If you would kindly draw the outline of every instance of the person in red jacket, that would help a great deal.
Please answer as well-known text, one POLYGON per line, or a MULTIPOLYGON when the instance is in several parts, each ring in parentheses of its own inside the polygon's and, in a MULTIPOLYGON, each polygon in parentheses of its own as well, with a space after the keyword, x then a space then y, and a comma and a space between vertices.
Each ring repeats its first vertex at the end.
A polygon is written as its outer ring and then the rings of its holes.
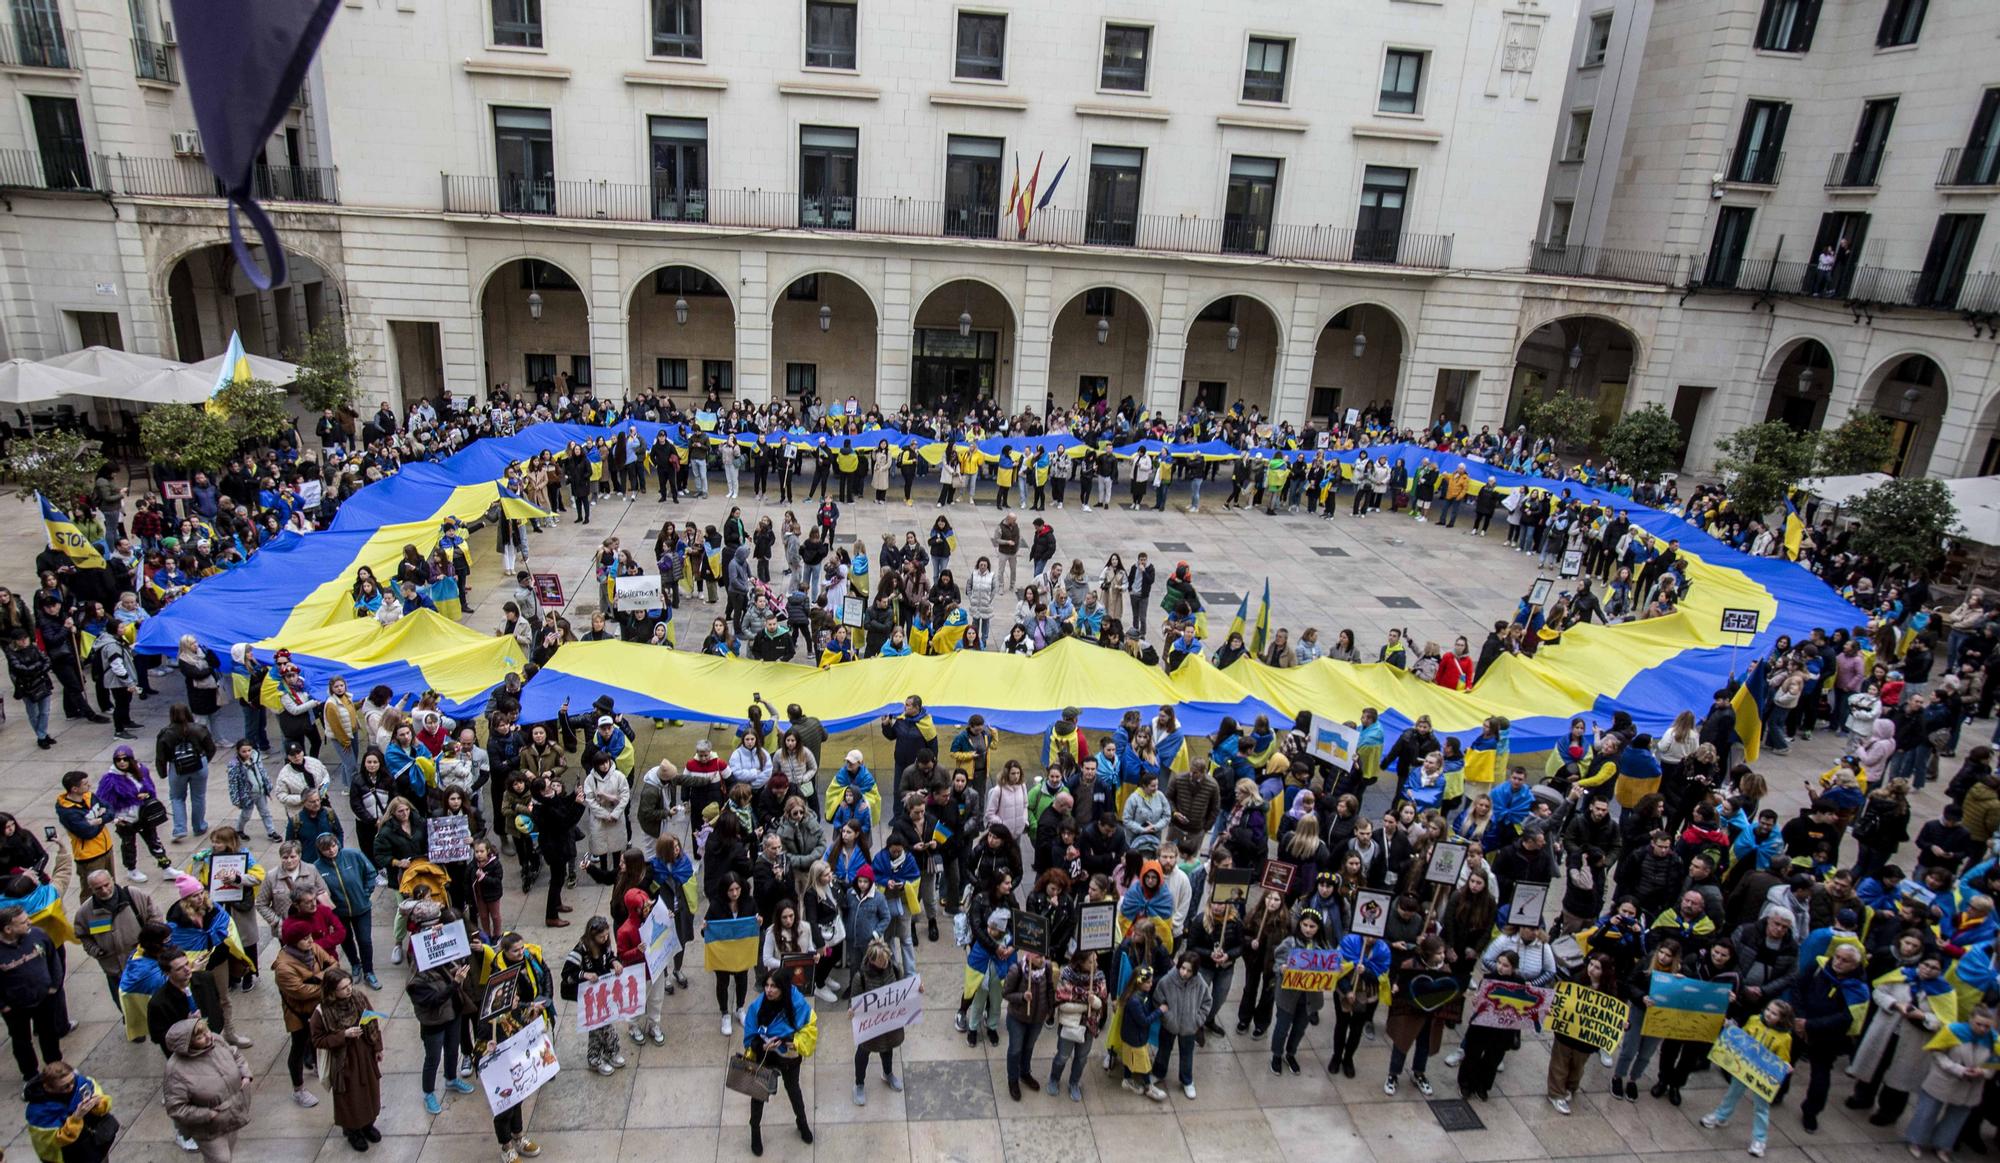
MULTIPOLYGON (((643 889, 635 887, 626 889, 623 899, 626 912, 625 920, 617 927, 614 935, 616 954, 621 965, 628 966, 642 964, 646 961, 643 926, 654 905, 652 897, 643 889)), ((648 980, 646 989, 648 996, 646 1012, 628 1022, 628 1033, 635 1044, 642 1044, 649 1036, 655 1045, 664 1045, 665 1037, 660 1023, 663 1010, 664 984, 671 979, 663 975, 648 980)))
POLYGON ((1455 640, 1452 650, 1441 656, 1435 680, 1436 684, 1454 690, 1466 690, 1472 686, 1475 676, 1475 659, 1470 652, 1468 640, 1461 636, 1455 640))
POLYGON ((681 782, 687 798, 687 806, 691 819, 701 819, 703 810, 710 803, 720 805, 724 799, 721 782, 727 770, 727 761, 715 753, 712 742, 706 738, 697 743, 696 754, 683 765, 681 782))
POLYGON ((347 934, 347 927, 332 908, 315 897, 300 895, 292 899, 287 920, 295 919, 310 929, 315 943, 330 957, 338 959, 341 945, 347 934))

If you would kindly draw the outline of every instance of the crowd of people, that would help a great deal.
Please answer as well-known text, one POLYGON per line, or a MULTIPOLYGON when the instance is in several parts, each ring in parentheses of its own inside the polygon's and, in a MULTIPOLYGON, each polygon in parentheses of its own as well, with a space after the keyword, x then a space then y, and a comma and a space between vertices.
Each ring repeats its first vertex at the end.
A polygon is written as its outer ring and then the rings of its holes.
MULTIPOLYGON (((323 1105, 357 1153, 380 1141, 385 990, 403 989, 418 1020, 426 1110, 471 1093, 480 1055, 576 999, 587 983, 646 961, 645 920, 664 908, 681 950, 649 977, 643 1013, 586 1038, 584 1068, 607 1076, 629 1065, 621 1042, 665 1044, 661 1008, 698 948, 722 1034, 745 1055, 753 1153, 781 1089, 803 1140, 813 1140, 799 1072, 819 1047, 822 1012, 915 975, 920 945, 952 940, 959 1034, 1005 1050, 1009 1099, 1079 1102, 1093 1061, 1137 1096, 1197 1099, 1201 1058, 1213 1039, 1265 1047, 1273 1076, 1298 1076, 1307 1030, 1329 1025, 1327 1073, 1353 1080, 1363 1042, 1389 1043, 1383 1091, 1434 1094, 1432 1059, 1457 1068, 1455 1093, 1485 1099, 1519 1037, 1466 1023, 1466 999, 1480 982, 1570 983, 1629 1003, 1630 1027, 1614 1048, 1553 1036, 1546 1096, 1569 1115, 1597 1054, 1615 1100, 1680 1102, 1711 1046, 1641 1032, 1655 971, 1730 986, 1729 1020, 1804 1074, 1801 1125, 1813 1132, 1840 1069, 1853 1079, 1846 1105, 1945 1160, 1995 1117, 1993 846, 2000 810, 1992 747, 1959 736, 1991 709, 1999 615, 1983 593, 1941 606, 1924 580, 1855 557, 1826 529, 1807 556, 1869 614, 1866 623, 1778 641, 1756 671, 1754 716, 1731 685, 1654 736, 1620 713, 1606 728, 1580 718, 1546 758, 1513 755, 1505 719, 1465 744, 1419 720, 1391 740, 1368 708, 1350 768, 1316 754, 1309 720, 1235 722, 1189 733, 1171 705, 1094 732, 1069 708, 1034 739, 1003 740, 981 717, 940 727, 917 694, 872 728, 880 773, 800 706, 751 705, 731 736, 668 755, 607 696, 546 721, 522 721, 521 683, 571 638, 672 642, 672 613, 597 613, 581 635, 518 598, 502 614, 533 659, 471 719, 453 720, 433 692, 312 687, 290 657, 183 641, 173 658, 137 657, 123 632, 284 529, 322 523, 359 484, 539 419, 615 420, 599 402, 497 398, 491 407, 378 415, 356 443, 336 416, 323 418, 318 463, 280 447, 195 486, 191 512, 100 496, 107 569, 86 570, 52 551, 30 600, 0 594, 13 687, 43 745, 55 686, 70 720, 104 718, 122 743, 157 681, 182 680, 150 754, 119 745, 102 773, 70 769, 53 782, 53 835, 0 814, 0 997, 38 1154, 71 1163, 107 1158, 119 1130, 110 1093, 64 1059, 71 945, 96 962, 130 1039, 161 1047, 167 1110, 182 1148, 227 1161, 250 1118, 251 1076, 231 998, 276 989, 288 1037, 287 1082, 299 1107, 323 1105), (1842 734, 1845 752, 1786 819, 1754 757, 1822 729, 1842 734), (503 925, 507 895, 544 899, 543 933, 571 928, 578 877, 610 890, 565 952, 503 925), (1297 950, 1332 951, 1342 968, 1328 990, 1287 986, 1297 950), (415 942, 456 922, 470 939, 464 956, 418 969, 415 942), (470 851, 434 860, 430 821, 462 816, 470 851), (208 817, 207 784, 219 767, 236 820, 208 817), (1514 915, 1518 886, 1549 885, 1547 913, 1514 915), (1942 776, 1943 808, 1921 821, 1912 795, 1942 776), (1464 846, 1449 883, 1427 883, 1434 856, 1464 846), (1379 893, 1391 903, 1379 926, 1358 911, 1379 893)), ((1064 562, 1045 518, 1001 548, 956 582, 949 508, 990 480, 1003 505, 1104 504, 1113 481, 1092 456, 967 465, 951 447, 934 467, 914 448, 851 452, 874 419, 954 445, 972 434, 1067 430, 1081 439, 1320 443, 1316 433, 1267 432, 1250 410, 1144 425, 1121 408, 1056 418, 808 415, 718 407, 717 435, 620 459, 619 440, 513 470, 522 496, 586 521, 595 493, 643 493, 649 463, 666 494, 706 495, 713 463, 729 496, 807 482, 815 526, 664 528, 656 552, 675 602, 726 601, 701 649, 820 663, 944 647, 1035 650, 1072 635, 1146 656, 1148 612, 1160 612, 1161 659, 1390 660, 1451 689, 1469 689, 1501 652, 1549 649, 1569 624, 1667 613, 1688 582, 1676 545, 1634 534, 1620 512, 1545 491, 1500 497, 1449 474, 1359 481, 1348 510, 1454 525, 1466 496, 1476 532, 1503 510, 1511 547, 1543 556, 1581 549, 1584 579, 1558 609, 1521 608, 1472 649, 1413 643, 1396 630, 1368 657, 1350 632, 1209 644, 1190 565, 1064 562), (935 470, 945 515, 876 552, 837 547, 838 505, 904 499, 935 470), (828 452, 722 439, 802 421, 834 426, 828 452), (831 596, 866 603, 859 644, 816 622, 831 596)), ((437 555, 411 551, 392 579, 354 578, 357 616, 426 607, 470 614, 469 530, 451 529, 437 555)), ((1136 491, 1228 474, 1231 507, 1330 506, 1325 477, 1236 457, 1135 474, 1136 491)), ((1503 466, 1553 467, 1545 447, 1439 427, 1414 437, 1503 466)), ((1687 500, 1689 521, 1752 550, 1771 551, 1767 531, 1704 489, 1687 500)), ((854 1045, 853 1103, 869 1100, 869 1062, 898 1091, 900 1030, 854 1045)), ((540 1154, 518 1104, 492 1119, 503 1160, 540 1154)), ((1560 475, 1664 505, 1665 493, 1588 463, 1560 475)), ((502 548, 524 553, 537 522, 494 518, 502 548)), ((1753 1093, 1752 1154, 1768 1142, 1768 1103, 1753 1093)), ((620 577, 632 553, 607 542, 598 578, 620 577)), ((1728 1123, 1745 1089, 1733 1084, 1703 1126, 1728 1123)), ((621 415, 688 417, 642 400, 621 415)))

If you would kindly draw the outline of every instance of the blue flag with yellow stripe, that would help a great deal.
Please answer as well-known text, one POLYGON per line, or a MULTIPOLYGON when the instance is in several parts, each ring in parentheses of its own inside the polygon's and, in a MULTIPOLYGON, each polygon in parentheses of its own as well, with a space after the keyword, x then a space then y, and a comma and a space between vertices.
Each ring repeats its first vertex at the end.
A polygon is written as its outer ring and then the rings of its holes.
POLYGON ((50 546, 61 551, 81 568, 104 569, 107 563, 94 545, 87 539, 69 517, 59 510, 40 494, 35 493, 50 546))

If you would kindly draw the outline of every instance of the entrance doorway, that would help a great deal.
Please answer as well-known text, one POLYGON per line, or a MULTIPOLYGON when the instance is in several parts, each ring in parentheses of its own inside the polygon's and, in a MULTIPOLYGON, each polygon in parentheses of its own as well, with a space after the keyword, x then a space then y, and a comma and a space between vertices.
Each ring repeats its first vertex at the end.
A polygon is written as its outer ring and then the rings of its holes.
POLYGON ((951 416, 962 415, 977 403, 991 403, 996 399, 998 330, 974 330, 963 336, 953 330, 938 328, 917 328, 912 369, 913 403, 925 410, 941 409, 951 416))

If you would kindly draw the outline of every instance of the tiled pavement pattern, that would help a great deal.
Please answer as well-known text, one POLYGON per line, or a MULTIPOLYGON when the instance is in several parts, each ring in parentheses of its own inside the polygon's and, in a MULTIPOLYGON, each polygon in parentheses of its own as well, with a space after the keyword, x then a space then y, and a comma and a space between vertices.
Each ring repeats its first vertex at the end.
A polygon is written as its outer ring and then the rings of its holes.
MULTIPOLYGON (((804 1071, 818 1141, 801 1144, 781 1103, 767 1118, 767 1160, 1166 1163, 1174 1161, 1411 1163, 1559 1159, 1697 1163, 1744 1158, 1748 1111, 1728 1130, 1707 1133, 1696 1124, 1721 1085, 1715 1072, 1697 1074, 1680 1109, 1645 1096, 1635 1105, 1611 1099, 1603 1070, 1592 1064, 1575 1115, 1560 1117, 1542 1098, 1547 1044, 1537 1037, 1511 1055, 1492 1103, 1474 1103, 1486 1130, 1444 1133, 1407 1080, 1393 1100, 1381 1094, 1387 1039, 1363 1042, 1354 1081, 1325 1075, 1327 1024, 1307 1034, 1304 1077, 1272 1077, 1265 1048, 1240 1035, 1214 1040, 1196 1057, 1197 1100, 1172 1087, 1163 1105, 1122 1090, 1094 1063, 1085 1073, 1082 1103, 1036 1094, 1017 1104, 1006 1097, 1004 1045, 969 1047, 951 1026, 962 959, 947 941, 920 947, 929 1007, 898 1058, 907 1089, 893 1093, 872 1074, 865 1108, 851 1105, 852 1044, 843 1007, 822 1007, 819 1052, 804 1071)), ((1485 625, 1508 615, 1534 575, 1530 561, 1489 540, 1376 514, 1364 520, 1223 512, 1212 489, 1200 514, 1106 512, 1048 509, 1063 556, 1081 556, 1093 572, 1110 551, 1149 551, 1162 571, 1186 558, 1203 589, 1258 596, 1270 577, 1276 626, 1355 629, 1364 650, 1379 647, 1389 625, 1407 625, 1416 641, 1465 634, 1477 648, 1485 625)), ((725 1041, 697 949, 689 960, 690 988, 668 999, 667 1045, 625 1049, 633 1064, 608 1079, 584 1072, 581 1039, 565 1009, 559 1044, 566 1070, 532 1101, 527 1126, 550 1160, 604 1163, 748 1159, 747 1100, 722 1088, 725 1041)), ((421 1046, 403 987, 408 968, 383 964, 379 1007, 389 1013, 382 1140, 367 1156, 385 1163, 485 1163, 497 1157, 483 1097, 447 1095, 446 1113, 433 1119, 420 1104, 421 1046)), ((110 1088, 126 1132, 115 1153, 120 1163, 183 1161, 159 1101, 160 1055, 151 1044, 127 1045, 97 971, 73 948, 68 998, 77 1028, 64 1042, 69 1059, 110 1088)), ((285 1036, 268 973, 252 995, 233 995, 259 1088, 239 1157, 308 1163, 354 1155, 331 1125, 330 1106, 296 1108, 284 1079, 285 1036)), ((15 702, 0 733, 0 805, 37 831, 52 820, 57 775, 72 766, 100 773, 113 746, 106 727, 56 724, 60 746, 38 754, 15 702)), ((588 527, 564 522, 533 541, 535 570, 560 569, 572 595, 600 538, 617 532, 645 559, 662 519, 719 522, 727 511, 718 476, 708 502, 676 508, 653 500, 602 504, 588 527)), ((1793 1103, 1774 1112, 1770 1163, 1848 1163, 1905 1156, 1893 1134, 1855 1119, 1835 1100, 1815 1136, 1801 1131, 1793 1103)), ((0 503, 0 537, 14 546, 0 580, 21 593, 43 534, 29 505, 0 503)), ((842 542, 862 535, 873 553, 884 529, 929 528, 934 506, 845 506, 842 542)), ((1798 778, 1821 771, 1841 752, 1825 735, 1764 766, 1779 799, 1798 799, 1798 778)), ((558 962, 582 929, 543 930, 510 862, 506 914, 558 962)), ((980 508, 955 507, 962 573, 998 524, 988 484, 980 508)), ((503 579, 495 554, 478 560, 473 626, 497 625, 503 579)), ((578 921, 604 906, 606 893, 585 881, 571 897, 578 921)), ((139 705, 144 746, 166 717, 163 695, 139 705)), ((10 1158, 33 1158, 20 1122, 0 1134, 10 1158)), ((886 743, 857 734, 829 746, 861 746, 877 765, 886 762, 886 743)), ((684 609, 683 634, 697 633, 710 614, 699 603, 684 609)), ((641 745, 687 752, 693 729, 641 745)), ((1430 1071, 1440 1097, 1457 1097, 1441 1061, 1430 1071)), ((377 907, 376 949, 386 955, 389 908, 377 907)), ((742 500, 746 516, 781 515, 785 507, 742 500)), ((1035 1069, 1044 1078, 1054 1042, 1043 1037, 1035 1069)), ((224 801, 220 767, 210 777, 211 804, 224 801)), ((1920 795, 1919 813, 1936 811, 1935 789, 1920 795)), ((1217 639, 1234 610, 1212 610, 1217 639)), ((164 903, 169 893, 158 879, 143 887, 164 903)), ((812 503, 791 506, 807 520, 812 503)))

